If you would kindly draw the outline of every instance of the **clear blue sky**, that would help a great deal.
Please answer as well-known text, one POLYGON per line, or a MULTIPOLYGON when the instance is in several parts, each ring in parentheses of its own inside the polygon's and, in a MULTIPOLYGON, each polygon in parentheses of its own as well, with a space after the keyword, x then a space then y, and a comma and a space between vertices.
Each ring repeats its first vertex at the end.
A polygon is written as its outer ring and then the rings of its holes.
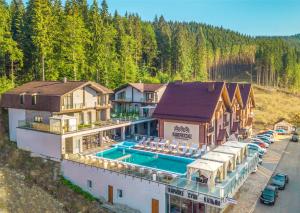
POLYGON ((221 26, 250 35, 291 35, 300 33, 300 0, 106 0, 109 6, 109 10, 113 13, 116 9, 120 14, 124 15, 126 11, 138 13, 141 16, 143 20, 153 20, 156 15, 163 15, 167 20, 190 21, 195 21, 210 24, 217 26, 221 26))

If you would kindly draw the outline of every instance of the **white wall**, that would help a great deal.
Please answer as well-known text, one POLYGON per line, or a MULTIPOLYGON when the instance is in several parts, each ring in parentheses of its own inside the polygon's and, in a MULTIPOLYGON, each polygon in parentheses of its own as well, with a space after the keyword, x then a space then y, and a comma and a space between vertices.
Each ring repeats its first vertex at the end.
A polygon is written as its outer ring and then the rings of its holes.
POLYGON ((164 122, 164 138, 165 138, 172 141, 173 140, 175 140, 179 142, 186 142, 190 144, 194 144, 199 145, 199 125, 189 124, 182 123, 164 122), (187 140, 182 139, 173 135, 173 133, 180 133, 184 134, 191 135, 191 139, 187 139, 187 140), (175 127, 179 127, 188 128, 188 132, 180 131, 175 131, 175 127))
POLYGON ((46 156, 55 159, 59 160, 61 157, 62 150, 61 141, 61 136, 59 135, 44 132, 32 130, 27 129, 17 128, 16 134, 17 138, 17 144, 18 148, 26 150, 38 155, 42 156, 46 156))
POLYGON ((113 202, 127 205, 144 213, 151 213, 151 204, 153 198, 159 200, 159 212, 164 213, 166 209, 165 185, 156 183, 150 181, 142 180, 138 178, 134 178, 131 176, 127 176, 98 168, 77 163, 71 161, 63 160, 62 162, 61 169, 63 176, 90 193, 99 198, 101 197, 108 201, 108 185, 113 186, 113 202), (117 195, 117 189, 123 190, 123 197, 118 199, 117 195), (87 185, 87 180, 91 180, 93 187, 90 189, 87 185))
POLYGON ((17 126, 18 128, 18 121, 21 120, 25 121, 26 114, 24 109, 18 109, 10 108, 8 109, 9 121, 9 132, 10 140, 16 142, 17 140, 16 131, 17 126))
POLYGON ((83 89, 81 88, 76 90, 73 92, 73 104, 83 104, 83 89))
POLYGON ((142 101, 143 102, 145 98, 144 93, 141 92, 134 88, 133 91, 133 99, 134 97, 133 101, 136 102, 141 102, 142 101))
POLYGON ((123 93, 121 92, 125 92, 125 97, 126 99, 131 101, 132 99, 132 88, 131 86, 127 86, 127 87, 122 89, 122 90, 117 91, 115 94, 115 99, 118 100, 118 94, 123 93))
POLYGON ((96 91, 89 87, 85 87, 85 107, 95 107, 95 106, 97 103, 97 98, 98 96, 96 91))

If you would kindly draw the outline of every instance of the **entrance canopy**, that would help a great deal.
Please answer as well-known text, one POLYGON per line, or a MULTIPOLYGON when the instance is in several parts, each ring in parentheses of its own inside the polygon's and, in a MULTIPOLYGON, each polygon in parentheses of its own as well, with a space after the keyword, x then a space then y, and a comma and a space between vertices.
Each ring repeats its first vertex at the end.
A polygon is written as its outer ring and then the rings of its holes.
POLYGON ((217 177, 220 181, 224 180, 224 171, 223 163, 207 160, 202 159, 198 159, 191 163, 192 164, 187 165, 187 178, 191 180, 193 174, 194 174, 199 171, 199 177, 197 178, 201 178, 201 182, 208 185, 209 190, 210 189, 215 186, 215 184, 217 177))
POLYGON ((241 152, 242 161, 246 156, 247 158, 248 152, 248 147, 246 143, 243 143, 235 141, 229 141, 225 143, 224 142, 223 146, 235 147, 236 148, 241 148, 241 149, 242 154, 241 152))
POLYGON ((232 147, 228 146, 220 145, 222 146, 219 146, 212 151, 217 152, 229 154, 233 154, 235 156, 237 163, 241 163, 242 162, 242 158, 241 153, 242 153, 241 148, 232 147))
POLYGON ((210 160, 223 163, 225 172, 224 176, 226 177, 227 173, 227 171, 233 171, 236 167, 236 163, 235 158, 233 154, 230 154, 215 152, 212 151, 207 153, 201 157, 203 159, 210 160))

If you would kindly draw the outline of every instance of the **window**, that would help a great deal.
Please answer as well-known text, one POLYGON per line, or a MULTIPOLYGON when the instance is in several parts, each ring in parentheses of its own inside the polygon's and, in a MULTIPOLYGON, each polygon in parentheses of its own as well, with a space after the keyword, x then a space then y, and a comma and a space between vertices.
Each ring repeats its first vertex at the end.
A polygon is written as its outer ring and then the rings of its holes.
POLYGON ((125 91, 124 91, 122 92, 121 92, 117 95, 118 99, 123 100, 127 99, 126 98, 125 95, 125 91))
POLYGON ((87 180, 87 184, 88 188, 92 188, 92 181, 91 180, 87 180))
POLYGON ((123 190, 119 189, 117 189, 117 196, 120 198, 124 197, 123 196, 123 190))
POLYGON ((43 121, 43 117, 41 116, 34 116, 34 122, 42 123, 43 121))
POLYGON ((32 105, 36 105, 37 101, 37 95, 32 95, 32 105))
POLYGON ((20 96, 20 104, 24 104, 25 100, 25 96, 26 95, 22 94, 20 96))
POLYGON ((154 101, 154 93, 147 93, 145 94, 146 96, 146 101, 154 101))

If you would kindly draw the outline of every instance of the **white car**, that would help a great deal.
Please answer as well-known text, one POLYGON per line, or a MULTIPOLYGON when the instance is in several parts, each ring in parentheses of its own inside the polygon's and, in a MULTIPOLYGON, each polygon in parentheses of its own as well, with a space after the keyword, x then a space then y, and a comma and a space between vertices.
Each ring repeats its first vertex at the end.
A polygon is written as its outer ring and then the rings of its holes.
POLYGON ((260 150, 264 152, 262 153, 266 153, 268 151, 264 148, 263 148, 256 144, 252 143, 248 143, 248 150, 250 148, 251 150, 251 148, 256 150, 259 151, 260 150))

